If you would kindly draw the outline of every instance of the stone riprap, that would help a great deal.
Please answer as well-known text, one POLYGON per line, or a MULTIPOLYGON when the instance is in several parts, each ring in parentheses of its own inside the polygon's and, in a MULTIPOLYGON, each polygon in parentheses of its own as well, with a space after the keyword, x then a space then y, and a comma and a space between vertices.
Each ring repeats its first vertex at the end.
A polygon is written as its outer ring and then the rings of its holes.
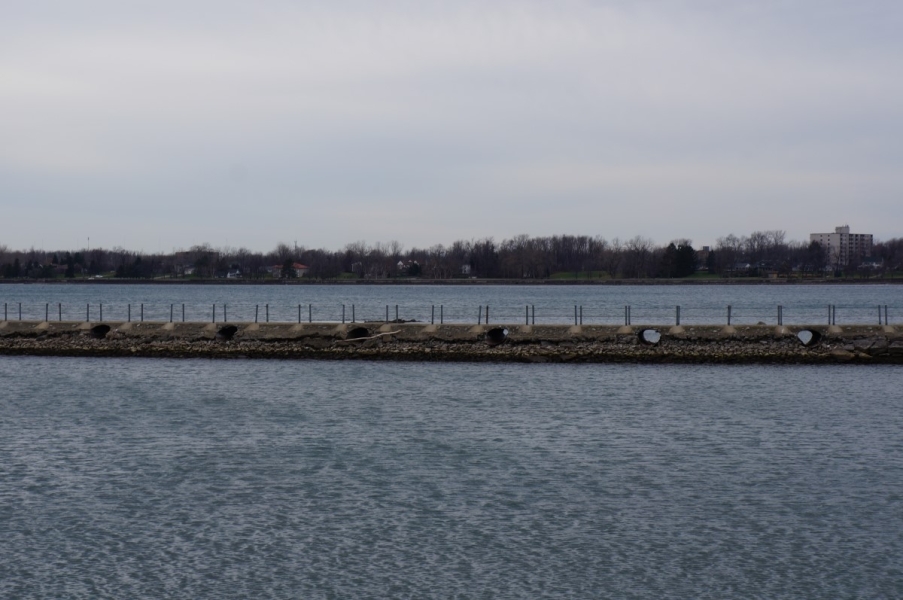
POLYGON ((374 359, 428 361, 568 362, 581 363, 609 362, 660 363, 882 363, 903 364, 903 334, 894 326, 762 326, 636 326, 488 325, 389 323, 315 323, 311 324, 261 323, 111 323, 2 321, 0 325, 0 355, 190 357, 219 358, 275 358, 374 359))

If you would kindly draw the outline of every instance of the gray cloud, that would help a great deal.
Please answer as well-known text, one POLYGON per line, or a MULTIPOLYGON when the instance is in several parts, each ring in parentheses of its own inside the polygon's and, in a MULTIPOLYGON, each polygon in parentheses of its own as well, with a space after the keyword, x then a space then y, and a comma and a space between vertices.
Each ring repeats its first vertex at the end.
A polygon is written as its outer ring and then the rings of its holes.
MULTIPOLYGON (((38 223, 44 244, 75 245, 90 234, 93 244, 165 249, 202 242, 267 249, 281 239, 335 248, 355 239, 400 240, 409 246, 491 235, 583 233, 628 237, 639 233, 663 241, 685 235, 705 244, 726 233, 781 228, 796 238, 846 222, 884 237, 900 235, 903 86, 900 79, 903 13, 896 3, 784 2, 737 7, 710 2, 573 3, 335 3, 305 6, 294 3, 156 2, 137 7, 111 2, 29 3, 7 9, 0 31, 0 199, 6 223, 38 223)), ((19 248, 39 243, 35 229, 5 225, 0 242, 19 248)))

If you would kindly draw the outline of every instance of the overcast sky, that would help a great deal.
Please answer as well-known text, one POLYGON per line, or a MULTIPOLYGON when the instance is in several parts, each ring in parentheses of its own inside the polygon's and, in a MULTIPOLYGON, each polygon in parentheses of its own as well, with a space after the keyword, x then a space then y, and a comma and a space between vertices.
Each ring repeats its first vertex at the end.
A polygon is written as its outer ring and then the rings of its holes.
POLYGON ((745 234, 758 229, 784 229, 794 240, 844 224, 884 239, 903 235, 903 3, 898 1, 703 1, 329 2, 200 0, 102 1, 0 1, 0 243, 16 249, 104 246, 156 252, 202 243, 269 251, 278 242, 336 249, 354 241, 400 241, 408 248, 471 238, 566 233, 626 238, 642 235, 661 243, 684 236, 703 246, 728 233, 745 234))

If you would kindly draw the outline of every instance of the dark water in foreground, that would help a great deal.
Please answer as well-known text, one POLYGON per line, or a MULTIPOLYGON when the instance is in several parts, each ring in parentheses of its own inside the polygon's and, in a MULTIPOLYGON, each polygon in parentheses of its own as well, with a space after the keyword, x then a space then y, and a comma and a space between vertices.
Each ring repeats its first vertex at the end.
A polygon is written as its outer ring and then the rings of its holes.
POLYGON ((903 370, 895 367, 835 367, 405 364, 256 361, 0 358, 0 597, 7 598, 390 598, 898 598, 903 596, 903 370))

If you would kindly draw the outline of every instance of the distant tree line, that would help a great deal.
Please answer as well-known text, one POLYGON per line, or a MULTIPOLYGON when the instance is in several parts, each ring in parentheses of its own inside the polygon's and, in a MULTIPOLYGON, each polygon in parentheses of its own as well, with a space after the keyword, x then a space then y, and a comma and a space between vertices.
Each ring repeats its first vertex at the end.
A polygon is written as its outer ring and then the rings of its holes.
POLYGON ((313 249, 280 243, 270 252, 255 252, 245 248, 215 248, 206 243, 170 253, 142 253, 121 248, 59 251, 11 250, 0 243, 0 277, 7 279, 67 279, 93 277, 110 277, 134 279, 171 278, 239 278, 248 279, 304 277, 314 279, 420 277, 434 279, 467 278, 471 277, 501 279, 600 278, 628 279, 683 278, 703 273, 715 277, 823 277, 827 274, 854 277, 886 276, 903 268, 903 237, 876 243, 871 256, 854 256, 848 264, 840 265, 837 257, 816 242, 787 241, 784 231, 757 231, 741 238, 732 234, 719 238, 713 247, 695 248, 690 239, 677 239, 662 246, 640 235, 627 240, 587 236, 560 235, 540 237, 520 235, 497 242, 492 238, 460 240, 448 245, 406 249, 398 241, 370 244, 359 240, 339 250, 313 249))

